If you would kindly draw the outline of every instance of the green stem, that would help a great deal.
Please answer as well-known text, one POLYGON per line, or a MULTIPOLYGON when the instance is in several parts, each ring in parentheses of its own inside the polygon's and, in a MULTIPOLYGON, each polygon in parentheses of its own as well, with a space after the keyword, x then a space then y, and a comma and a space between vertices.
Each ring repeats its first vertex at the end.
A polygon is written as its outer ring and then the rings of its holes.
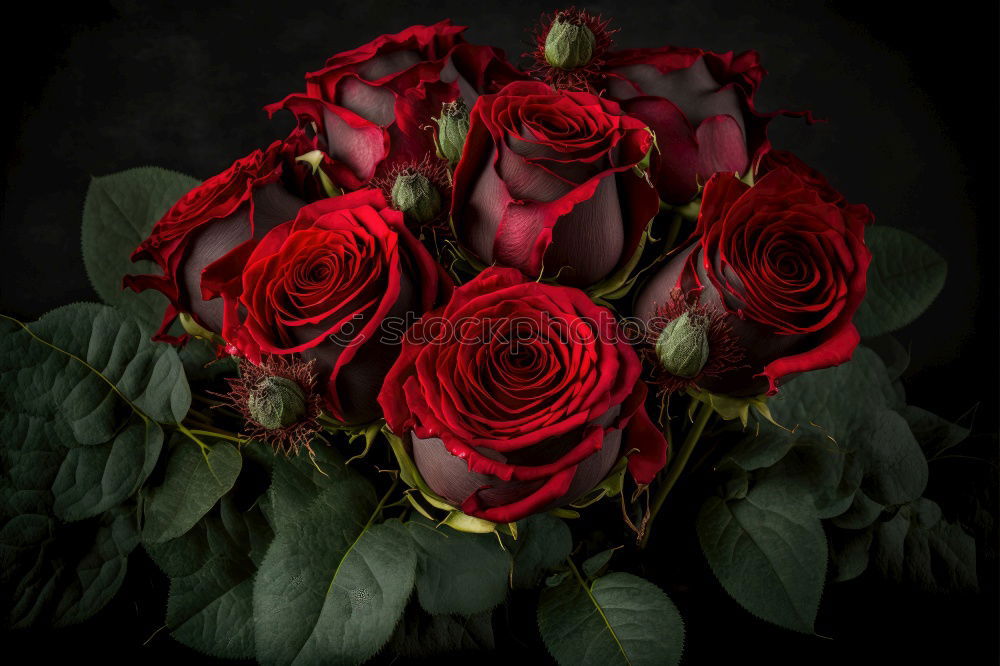
POLYGON ((668 230, 667 234, 665 238, 666 243, 665 248, 673 249, 678 237, 684 217, 679 213, 675 212, 672 217, 671 225, 668 230))
POLYGON ((246 443, 249 440, 230 433, 214 430, 209 430, 191 429, 189 432, 196 435, 201 435, 231 441, 241 445, 246 443))
POLYGON ((692 426, 683 443, 675 461, 671 464, 668 473, 658 490, 651 508, 645 531, 640 542, 640 548, 644 548, 647 544, 652 531, 653 521, 663 505, 667 496, 678 480, 705 428, 713 413, 712 407, 707 403, 701 403, 692 426))
POLYGON ((603 608, 594 596, 591 588, 580 573, 572 559, 567 556, 566 560, 580 587, 584 590, 603 621, 616 645, 628 664, 628 658, 624 648, 611 623, 605 613, 603 608))

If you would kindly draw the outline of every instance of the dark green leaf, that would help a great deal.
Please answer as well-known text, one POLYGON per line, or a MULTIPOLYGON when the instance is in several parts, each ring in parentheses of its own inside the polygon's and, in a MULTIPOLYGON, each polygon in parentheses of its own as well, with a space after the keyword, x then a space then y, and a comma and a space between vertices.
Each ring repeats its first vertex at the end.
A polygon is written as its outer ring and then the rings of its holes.
POLYGON ((454 656, 461 653, 490 651, 495 648, 491 613, 485 612, 467 617, 452 615, 432 615, 424 611, 415 603, 411 603, 404 616, 384 650, 385 653, 396 658, 418 659, 431 657, 454 656))
POLYGON ((646 580, 627 573, 611 573, 590 583, 573 576, 557 587, 543 590, 538 609, 538 622, 541 635, 549 651, 560 664, 576 666, 610 666, 617 664, 666 666, 679 663, 683 648, 683 622, 675 606, 659 588, 646 580))
POLYGON ((8 405, 33 415, 57 410, 71 427, 75 437, 82 445, 108 441, 119 423, 116 400, 123 400, 153 420, 163 423, 178 423, 187 415, 191 397, 180 361, 172 346, 150 342, 148 331, 110 307, 94 304, 74 304, 56 309, 29 326, 5 318, 0 333, 0 372, 8 405))
POLYGON ((867 276, 867 293, 854 319, 862 337, 874 337, 899 329, 917 318, 934 300, 943 288, 948 266, 944 259, 928 245, 913 235, 895 228, 878 225, 865 230, 865 241, 874 257, 867 276))
POLYGON ((209 514, 182 538, 165 543, 183 542, 178 551, 192 557, 197 566, 172 578, 166 620, 174 639, 199 651, 216 657, 248 659, 254 657, 253 590, 253 577, 257 570, 253 555, 256 549, 270 542, 273 534, 258 508, 239 512, 240 520, 226 519, 227 510, 232 513, 230 496, 227 495, 220 504, 221 511, 209 514), (186 540, 201 543, 194 551, 186 540))
POLYGON ((22 514, 8 521, 0 530, 0 596, 7 600, 5 624, 18 629, 34 625, 63 626, 79 623, 103 608, 117 592, 125 576, 128 555, 138 543, 137 519, 134 505, 115 508, 95 518, 70 524, 62 524, 48 515, 22 514))
POLYGON ((54 498, 53 513, 64 520, 77 520, 94 516, 119 504, 134 494, 153 469, 162 447, 163 435, 161 428, 155 423, 132 417, 112 441, 98 445, 69 447, 51 487, 54 498))
POLYGON ((872 553, 873 562, 886 578, 919 586, 929 592, 944 593, 955 591, 968 591, 977 589, 976 556, 975 540, 961 526, 944 520, 937 504, 925 498, 920 498, 912 503, 902 506, 890 520, 878 524, 875 531, 872 553))
POLYGON ((899 411, 908 424, 912 432, 928 459, 933 459, 953 447, 964 441, 971 434, 969 429, 949 421, 926 410, 911 405, 907 405, 899 411))
POLYGON ((819 519, 809 511, 793 503, 774 502, 774 493, 754 487, 746 498, 727 502, 717 497, 710 498, 701 509, 697 521, 697 532, 703 550, 714 573, 731 596, 751 613, 780 626, 808 633, 812 633, 824 582, 827 560, 827 540, 819 519), (769 504, 760 503, 759 497, 769 500, 769 504))
POLYGON ((863 491, 858 490, 855 494, 850 508, 842 514, 833 518, 832 523, 837 527, 854 530, 865 528, 873 524, 883 511, 883 506, 867 497, 863 491))
POLYGON ((869 561, 869 549, 872 542, 872 529, 854 530, 831 529, 830 537, 831 581, 842 582, 853 579, 862 574, 867 568, 869 561))
POLYGON ((785 431, 776 429, 764 429, 758 434, 746 437, 729 451, 722 462, 733 463, 744 470, 749 471, 772 466, 784 457, 796 442, 796 437, 785 431))
POLYGON ((122 279, 125 274, 153 273, 160 271, 152 262, 144 261, 133 264, 128 257, 148 235, 155 223, 185 194, 198 185, 198 181, 188 176, 156 167, 143 167, 92 179, 88 190, 83 212, 82 243, 84 264, 94 289, 105 302, 119 307, 151 327, 159 325, 168 302, 161 293, 150 290, 141 294, 122 291, 122 279))
POLYGON ((203 452, 199 444, 178 434, 167 459, 165 475, 163 484, 150 490, 144 507, 145 521, 142 535, 144 542, 160 543, 180 536, 186 532, 215 505, 216 501, 231 489, 241 469, 242 458, 238 450, 230 444, 221 440, 207 440, 211 448, 203 452))
POLYGON ((169 423, 185 416, 191 397, 175 352, 169 346, 152 343, 138 326, 107 306, 79 304, 56 309, 28 327, 9 319, 0 320, 0 426, 9 445, 1 451, 5 472, 0 488, 7 517, 19 512, 54 513, 61 518, 74 521, 94 516, 132 496, 152 470, 162 446, 162 431, 149 417, 169 423))
POLYGON ((457 531, 446 526, 436 527, 434 523, 421 516, 408 521, 406 525, 417 548, 418 559, 416 586, 419 603, 430 614, 454 614, 469 616, 491 609, 506 598, 510 560, 495 534, 474 534, 457 531))
POLYGON ((874 501, 886 506, 905 503, 920 497, 927 485, 928 475, 927 461, 904 419, 896 411, 882 410, 858 414, 858 421, 846 443, 847 448, 853 448, 864 475, 861 486, 867 496, 874 501))
POLYGON ((806 373, 789 382, 769 404, 774 418, 787 428, 813 429, 830 436, 841 446, 849 448, 843 440, 854 428, 857 412, 890 407, 896 401, 896 395, 883 362, 873 350, 858 346, 851 361, 836 367, 806 373))
POLYGON ((572 539, 569 529, 563 520, 549 514, 537 514, 518 522, 518 538, 509 542, 513 552, 512 574, 511 579, 513 587, 521 589, 532 588, 538 586, 546 572, 551 570, 562 564, 572 549, 572 539))
POLYGON ((327 485, 311 503, 302 502, 300 494, 284 496, 289 489, 276 478, 271 494, 276 522, 276 536, 262 562, 254 584, 254 616, 257 658, 264 664, 359 663, 376 653, 389 639, 403 611, 414 583, 416 560, 413 543, 404 525, 394 520, 376 525, 377 509, 371 485, 353 472, 345 472, 327 485))
POLYGON ((203 339, 197 338, 191 338, 178 352, 189 382, 199 382, 210 381, 225 376, 233 376, 236 372, 236 364, 232 356, 217 357, 214 345, 203 339))
POLYGON ((832 441, 812 431, 806 431, 804 436, 795 438, 796 444, 775 465, 756 471, 754 490, 756 503, 770 506, 785 504, 801 507, 819 518, 828 518, 842 514, 850 508, 861 478, 860 471, 849 459, 848 454, 832 441))
POLYGON ((612 548, 600 552, 584 561, 581 567, 584 576, 589 579, 597 575, 610 561, 616 549, 612 548))

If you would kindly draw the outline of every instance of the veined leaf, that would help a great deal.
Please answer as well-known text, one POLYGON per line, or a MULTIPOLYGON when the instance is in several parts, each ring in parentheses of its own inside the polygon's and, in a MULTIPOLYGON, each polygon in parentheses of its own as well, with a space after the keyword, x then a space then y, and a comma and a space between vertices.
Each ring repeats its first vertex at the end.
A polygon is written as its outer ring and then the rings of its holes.
POLYGON ((199 184, 199 180, 158 167, 142 167, 92 179, 88 189, 83 212, 82 243, 84 265, 96 292, 106 303, 119 307, 150 327, 159 325, 168 302, 162 294, 152 290, 139 294, 122 290, 122 278, 127 274, 155 273, 160 270, 153 262, 145 261, 134 263, 130 261, 131 254, 149 234, 155 223, 185 194, 199 184))
POLYGON ((855 323, 863 337, 872 337, 891 332, 908 324, 925 311, 941 291, 946 277, 947 265, 944 259, 928 245, 916 237, 904 231, 882 225, 877 225, 865 230, 865 241, 872 253, 873 259, 867 275, 867 293, 855 316, 855 323))
POLYGON ((61 524, 51 516, 38 514, 22 514, 8 521, 0 530, 0 592, 7 601, 5 624, 16 629, 35 625, 54 626, 68 626, 83 621, 104 607, 116 593, 125 577, 128 555, 138 543, 137 518, 134 506, 120 506, 95 518, 70 524, 61 524))
POLYGON ((407 602, 414 583, 416 558, 412 541, 404 525, 395 520, 377 524, 378 511, 371 486, 360 476, 349 472, 329 484, 308 507, 285 499, 277 482, 271 492, 276 516, 276 535, 260 567, 254 586, 254 619, 258 660, 265 664, 361 663, 379 650, 391 636, 407 602), (301 512, 288 511, 291 506, 302 508, 301 512))
POLYGON ((428 612, 434 614, 454 614, 469 616, 488 610, 502 602, 507 594, 510 559, 494 534, 474 534, 456 531, 444 526, 439 527, 422 516, 409 519, 406 525, 417 548, 417 567, 416 588, 420 605, 428 612))
POLYGON ((557 586, 543 590, 538 608, 539 630, 549 651, 561 665, 581 666, 644 665, 666 666, 679 664, 683 648, 683 622, 675 606, 659 588, 646 580, 627 573, 611 573, 589 583, 574 574, 557 586))
POLYGON ((207 451, 202 451, 199 445, 187 438, 177 435, 173 446, 169 454, 163 484, 150 490, 144 506, 145 521, 142 537, 145 542, 158 543, 181 536, 215 505, 216 501, 231 489, 241 469, 242 458, 238 450, 227 442, 219 440, 212 441, 207 451))
POLYGON ((697 521, 697 532, 702 548, 715 575, 733 598, 754 615, 783 627, 812 634, 825 577, 827 558, 827 540, 820 521, 814 514, 791 503, 762 504, 758 501, 772 499, 774 495, 754 488, 745 498, 728 501, 718 497, 709 498, 700 511, 697 521))

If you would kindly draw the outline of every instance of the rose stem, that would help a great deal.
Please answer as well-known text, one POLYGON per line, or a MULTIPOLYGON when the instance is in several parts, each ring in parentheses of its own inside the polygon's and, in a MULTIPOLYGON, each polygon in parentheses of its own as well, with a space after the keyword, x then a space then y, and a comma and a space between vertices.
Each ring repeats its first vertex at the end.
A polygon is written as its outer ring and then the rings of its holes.
POLYGON ((666 237, 665 236, 666 243, 665 247, 669 249, 673 249, 678 237, 681 227, 683 219, 682 215, 679 213, 674 213, 666 237))
POLYGON ((692 428, 688 433, 681 447, 676 460, 671 466, 666 477, 658 490, 650 512, 646 530, 640 541, 639 547, 644 548, 647 544, 652 531, 652 525, 667 496, 679 478, 713 412, 712 407, 707 403, 702 403, 696 415, 692 428))
POLYGON ((227 440, 234 442, 241 445, 249 442, 249 438, 241 438, 232 434, 217 430, 209 430, 191 429, 190 432, 197 435, 227 440))

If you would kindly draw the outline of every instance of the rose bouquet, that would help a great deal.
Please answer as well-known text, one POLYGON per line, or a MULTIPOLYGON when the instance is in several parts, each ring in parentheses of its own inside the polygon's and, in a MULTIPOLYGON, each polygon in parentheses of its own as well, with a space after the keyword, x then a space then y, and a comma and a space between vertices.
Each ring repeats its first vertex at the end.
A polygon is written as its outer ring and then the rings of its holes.
POLYGON ((925 495, 927 458, 961 442, 968 430, 908 404, 899 379, 908 355, 888 334, 912 321, 935 298, 945 278, 944 261, 907 232, 874 225, 869 208, 848 201, 821 174, 767 140, 767 124, 781 115, 813 120, 807 112, 759 112, 753 98, 765 73, 756 56, 671 47, 615 50, 608 20, 572 8, 542 19, 527 67, 517 68, 496 48, 469 43, 451 22, 409 28, 332 57, 268 113, 291 112, 296 129, 203 182, 159 168, 140 168, 93 180, 84 206, 83 257, 101 303, 71 304, 30 323, 0 319, 3 586, 9 626, 66 625, 82 621, 107 604, 123 581, 128 555, 140 545, 171 580, 165 624, 174 639, 210 655, 275 663, 360 663, 376 655, 423 656, 492 647, 505 626, 496 608, 530 609, 540 642, 560 664, 679 663, 684 642, 681 614, 662 588, 684 572, 663 570, 656 548, 669 543, 669 498, 682 480, 701 505, 693 528, 711 570, 734 600, 761 619, 812 634, 824 584, 858 577, 867 570, 934 589, 967 589, 976 586, 975 540, 925 495))

